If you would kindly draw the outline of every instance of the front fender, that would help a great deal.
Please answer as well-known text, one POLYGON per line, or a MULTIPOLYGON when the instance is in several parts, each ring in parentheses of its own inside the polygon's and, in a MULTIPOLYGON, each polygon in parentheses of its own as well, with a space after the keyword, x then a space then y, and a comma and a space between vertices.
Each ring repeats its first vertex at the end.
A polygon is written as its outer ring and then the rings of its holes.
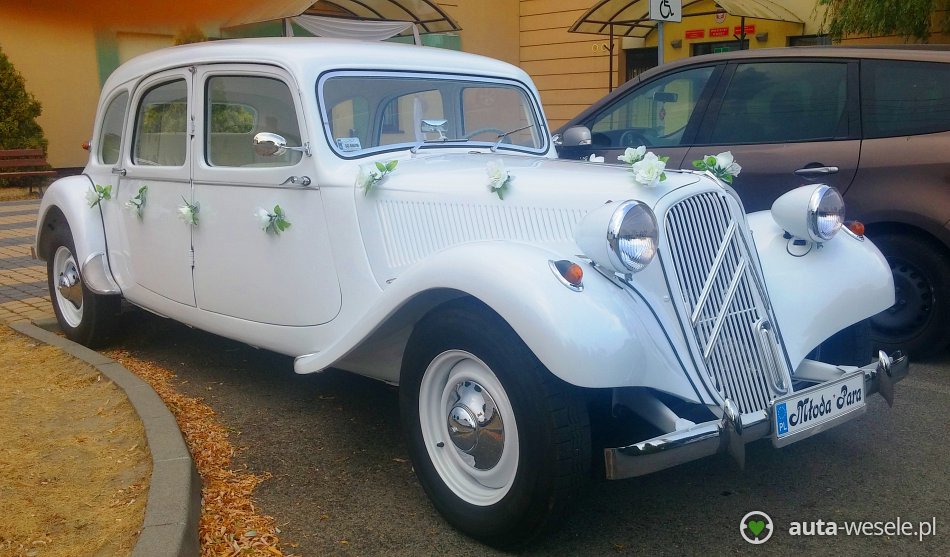
POLYGON ((809 352, 839 330, 883 311, 894 304, 894 288, 891 270, 882 255, 868 238, 861 239, 841 230, 833 239, 820 245, 810 243, 810 249, 801 248, 798 252, 767 210, 749 215, 748 219, 758 251, 767 288, 792 367, 796 368, 809 352))
POLYGON ((300 374, 318 370, 333 364, 330 359, 338 359, 368 336, 408 301, 429 290, 449 289, 465 293, 478 299, 500 315, 550 371, 566 382, 582 387, 599 388, 630 386, 647 386, 696 402, 699 396, 689 381, 670 338, 645 302, 602 276, 589 266, 585 267, 583 292, 572 291, 560 282, 549 267, 549 261, 566 258, 554 251, 525 244, 495 241, 464 244, 435 253, 406 271, 387 287, 380 300, 348 335, 348 339, 327 351, 297 359, 295 368, 300 374))
POLYGON ((71 234, 84 283, 93 291, 100 294, 116 294, 121 291, 113 279, 106 255, 107 251, 100 207, 89 208, 85 195, 94 184, 87 175, 67 177, 57 180, 47 188, 43 196, 38 214, 35 238, 35 250, 39 258, 44 260, 49 257, 48 246, 50 236, 57 227, 67 226, 71 234), (65 222, 60 222, 61 218, 65 218, 65 222))

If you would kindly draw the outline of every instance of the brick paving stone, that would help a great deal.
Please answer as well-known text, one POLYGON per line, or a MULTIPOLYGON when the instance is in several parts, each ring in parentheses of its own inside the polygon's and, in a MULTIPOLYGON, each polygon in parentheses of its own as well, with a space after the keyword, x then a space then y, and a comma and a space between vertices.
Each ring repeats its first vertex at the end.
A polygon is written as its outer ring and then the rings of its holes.
POLYGON ((0 202, 0 322, 11 322, 17 320, 47 318, 53 315, 47 287, 46 268, 44 262, 31 258, 30 251, 35 230, 35 223, 39 206, 39 200, 21 200, 23 201, 0 202))
POLYGON ((21 214, 0 214, 0 225, 8 225, 28 223, 33 224, 36 222, 37 217, 35 213, 28 212, 21 214))

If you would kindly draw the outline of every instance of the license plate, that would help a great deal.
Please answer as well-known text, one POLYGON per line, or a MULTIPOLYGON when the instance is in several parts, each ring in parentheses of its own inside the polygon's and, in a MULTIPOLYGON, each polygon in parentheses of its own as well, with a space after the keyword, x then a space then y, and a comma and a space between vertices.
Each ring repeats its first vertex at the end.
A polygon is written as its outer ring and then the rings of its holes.
POLYGON ((773 444, 777 447, 784 446, 835 426, 843 422, 859 416, 866 411, 866 397, 863 371, 858 370, 832 382, 820 385, 777 399, 771 408, 773 444))

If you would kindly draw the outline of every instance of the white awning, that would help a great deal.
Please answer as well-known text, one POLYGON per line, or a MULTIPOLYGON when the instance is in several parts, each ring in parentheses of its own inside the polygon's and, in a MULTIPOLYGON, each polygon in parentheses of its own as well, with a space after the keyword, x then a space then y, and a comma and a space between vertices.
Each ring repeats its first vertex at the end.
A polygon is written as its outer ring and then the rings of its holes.
MULTIPOLYGON (((308 15, 302 15, 289 19, 316 36, 335 38, 344 38, 375 41, 381 41, 411 30, 417 44, 421 44, 421 42, 416 24, 405 21, 376 21, 358 20, 336 17, 328 17, 308 15)), ((288 36, 293 36, 292 29, 289 25, 287 31, 288 36)))
MULTIPOLYGON (((600 0, 575 22, 569 31, 571 32, 633 37, 645 37, 656 28, 656 22, 649 19, 650 0, 600 0)), ((803 23, 802 19, 779 2, 768 0, 715 0, 729 14, 734 16, 799 23, 803 23)), ((686 9, 705 0, 683 0, 683 18, 698 15, 706 15, 713 12, 687 13, 686 9)))

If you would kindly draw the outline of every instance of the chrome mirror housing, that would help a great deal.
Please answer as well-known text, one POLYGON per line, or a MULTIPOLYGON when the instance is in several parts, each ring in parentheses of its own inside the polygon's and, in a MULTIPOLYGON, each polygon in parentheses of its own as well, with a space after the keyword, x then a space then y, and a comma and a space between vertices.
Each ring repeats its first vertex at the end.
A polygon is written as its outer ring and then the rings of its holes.
POLYGON ((279 134, 268 132, 259 132, 252 138, 252 143, 255 153, 260 156, 270 157, 271 156, 277 157, 282 155, 288 151, 299 151, 310 156, 309 144, 297 147, 288 146, 285 138, 279 134))

